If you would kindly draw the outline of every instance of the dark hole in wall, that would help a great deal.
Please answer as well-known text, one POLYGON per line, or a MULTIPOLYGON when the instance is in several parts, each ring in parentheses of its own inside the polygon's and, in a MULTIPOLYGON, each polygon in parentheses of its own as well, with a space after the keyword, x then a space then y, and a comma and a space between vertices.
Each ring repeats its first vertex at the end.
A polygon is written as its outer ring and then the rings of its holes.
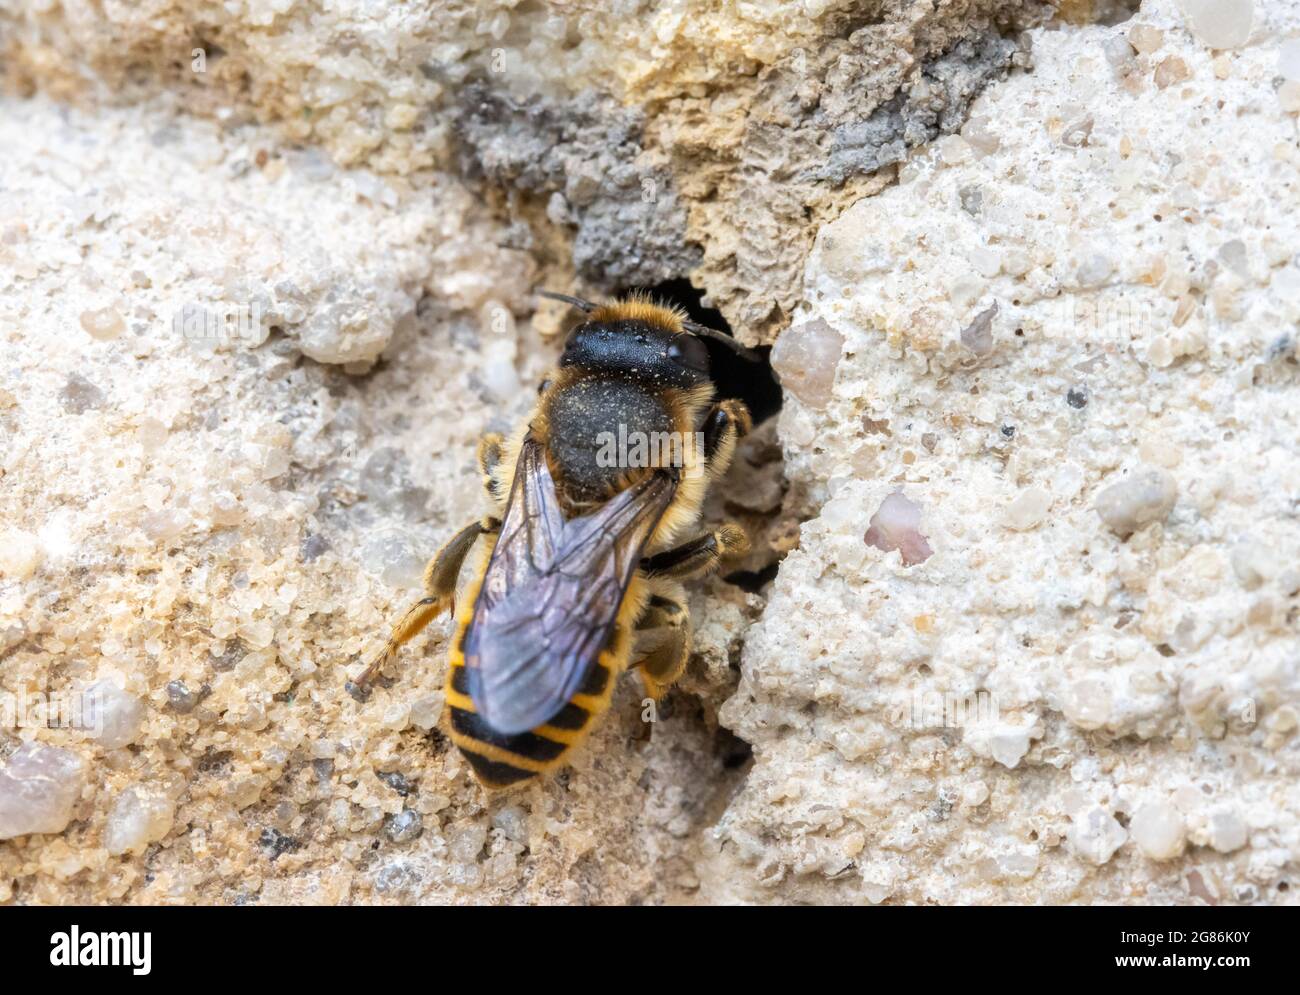
POLYGON ((747 765, 753 757, 753 746, 737 736, 729 730, 719 727, 716 732, 714 745, 716 754, 723 768, 727 770, 737 770, 747 765))
MULTIPOLYGON (((705 338, 704 342, 709 352, 711 372, 720 398, 738 398, 746 403, 756 425, 779 412, 782 402, 781 389, 769 363, 770 346, 759 347, 755 350, 761 358, 757 363, 737 354, 724 343, 705 338)), ((660 302, 681 307, 693 321, 731 335, 731 329, 719 310, 702 306, 703 292, 697 289, 686 278, 676 278, 651 286, 629 287, 620 291, 620 297, 633 292, 645 293, 660 302)))
POLYGON ((779 568, 779 562, 773 562, 757 570, 745 570, 735 571, 723 577, 723 581, 736 586, 749 593, 760 593, 765 586, 776 578, 779 568))

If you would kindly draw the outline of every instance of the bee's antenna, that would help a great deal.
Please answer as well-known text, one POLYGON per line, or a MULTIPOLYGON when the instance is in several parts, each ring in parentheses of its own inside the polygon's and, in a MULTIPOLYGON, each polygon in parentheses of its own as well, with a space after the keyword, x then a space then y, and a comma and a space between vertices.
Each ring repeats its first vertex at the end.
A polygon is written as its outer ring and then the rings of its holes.
POLYGON ((705 326, 688 319, 682 319, 682 328, 694 335, 711 338, 725 344, 738 355, 750 361, 757 362, 762 361, 762 357, 753 350, 736 341, 733 337, 719 330, 705 326))
POLYGON ((596 309, 596 305, 593 304, 580 298, 546 290, 541 290, 537 293, 542 297, 566 303, 586 313, 590 313, 596 309))

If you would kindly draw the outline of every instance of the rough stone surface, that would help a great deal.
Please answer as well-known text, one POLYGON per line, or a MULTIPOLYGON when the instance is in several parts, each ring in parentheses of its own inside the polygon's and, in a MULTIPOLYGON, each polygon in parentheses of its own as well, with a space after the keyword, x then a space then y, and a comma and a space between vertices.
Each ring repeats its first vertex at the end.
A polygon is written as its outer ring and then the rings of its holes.
POLYGON ((369 2, 254 2, 215 6, 199 0, 163 0, 145 5, 114 3, 104 9, 40 4, 0 12, 0 64, 11 85, 80 100, 119 100, 163 87, 185 108, 224 124, 270 121, 285 140, 312 147, 311 169, 327 170, 329 162, 407 176, 461 164, 504 196, 510 241, 532 248, 559 272, 577 271, 600 291, 693 274, 747 341, 772 341, 798 300, 800 279, 815 223, 889 181, 878 175, 922 142, 962 126, 970 99, 1014 64, 1027 64, 1017 34, 1052 10, 1044 0, 943 0, 921 6, 905 0, 734 3, 729 0, 629 0, 609 5, 519 4, 514 0, 373 7, 369 2))
POLYGON ((783 52, 759 65, 752 79, 736 79, 726 100, 690 94, 671 104, 648 125, 653 141, 671 152, 677 186, 688 203, 691 236, 704 245, 704 263, 694 274, 743 339, 769 342, 787 324, 800 298, 801 275, 816 224, 833 218, 860 197, 877 191, 892 179, 892 168, 917 146, 964 126, 971 101, 984 87, 1030 59, 1020 30, 1042 17, 1047 5, 1016 0, 942 0, 930 5, 884 2, 865 5, 865 10, 828 4, 819 20, 782 27, 783 52))
POLYGON ((907 161, 897 186, 858 202, 818 235, 795 324, 822 319, 845 337, 832 398, 823 411, 789 395, 779 424, 789 478, 824 506, 783 563, 762 620, 746 634, 740 690, 722 707, 722 722, 754 746, 754 767, 718 824, 700 892, 713 900, 953 902, 1292 902, 1300 851, 1300 796, 1295 736, 1300 679, 1300 566, 1297 327, 1300 317, 1300 214, 1286 210, 1300 181, 1297 123, 1274 96, 1280 44, 1300 27, 1300 5, 1260 4, 1250 45, 1228 53, 1206 48, 1172 1, 1148 3, 1124 24, 1033 33, 1034 70, 988 88, 971 109, 979 140, 944 138, 907 161), (873 509, 898 488, 921 507, 934 556, 912 567, 861 542, 873 509), (1092 508, 1101 493, 1147 467, 1160 483, 1153 501, 1118 502, 1147 524, 1122 541, 1092 508), (974 362, 961 332, 996 302, 990 353, 974 362), (1186 79, 1160 89, 1155 73, 1171 57, 1186 65, 1186 79), (1110 62, 1114 41, 1136 36, 1145 48, 1110 62))

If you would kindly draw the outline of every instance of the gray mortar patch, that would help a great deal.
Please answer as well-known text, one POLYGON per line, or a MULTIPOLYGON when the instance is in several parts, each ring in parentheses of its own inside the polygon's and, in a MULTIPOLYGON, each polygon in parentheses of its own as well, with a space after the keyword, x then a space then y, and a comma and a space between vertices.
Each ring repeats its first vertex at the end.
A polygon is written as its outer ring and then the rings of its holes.
POLYGON ((888 165, 903 161, 910 150, 961 128, 971 103, 992 80, 1004 78, 1021 50, 1015 41, 990 30, 981 36, 960 41, 951 50, 924 66, 919 81, 901 90, 864 119, 840 125, 831 132, 831 152, 825 164, 804 174, 800 179, 839 186, 852 176, 868 174, 888 165))
POLYGON ((549 101, 539 97, 520 102, 476 82, 465 87, 456 114, 460 169, 465 176, 539 195, 551 194, 546 208, 551 219, 574 228, 573 258, 580 275, 595 285, 613 289, 621 286, 650 285, 690 273, 702 260, 702 248, 686 242, 687 215, 663 156, 641 146, 644 117, 638 110, 621 107, 608 97, 591 91, 563 101, 549 101))

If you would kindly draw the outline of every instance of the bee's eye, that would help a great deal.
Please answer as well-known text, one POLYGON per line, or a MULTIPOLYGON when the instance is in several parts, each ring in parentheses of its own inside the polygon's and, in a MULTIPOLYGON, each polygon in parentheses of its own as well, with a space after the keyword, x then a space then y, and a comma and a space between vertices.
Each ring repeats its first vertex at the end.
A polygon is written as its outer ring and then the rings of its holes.
POLYGON ((697 338, 687 335, 679 335, 674 338, 667 348, 667 355, 670 360, 692 370, 707 372, 709 367, 707 349, 697 338))

